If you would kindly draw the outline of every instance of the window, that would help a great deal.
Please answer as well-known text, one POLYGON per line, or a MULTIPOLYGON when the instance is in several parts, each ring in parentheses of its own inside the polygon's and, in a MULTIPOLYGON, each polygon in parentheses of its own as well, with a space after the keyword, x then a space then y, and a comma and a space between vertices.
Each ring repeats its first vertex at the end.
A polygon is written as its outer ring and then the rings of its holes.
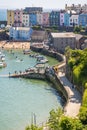
POLYGON ((70 19, 70 22, 72 22, 72 19, 70 19))

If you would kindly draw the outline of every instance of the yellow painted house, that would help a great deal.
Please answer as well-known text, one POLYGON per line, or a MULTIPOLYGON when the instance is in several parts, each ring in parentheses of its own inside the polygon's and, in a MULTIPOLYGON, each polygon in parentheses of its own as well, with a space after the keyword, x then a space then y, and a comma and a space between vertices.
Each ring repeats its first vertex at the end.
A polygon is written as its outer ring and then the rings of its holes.
POLYGON ((7 10, 7 25, 11 25, 11 27, 14 23, 14 10, 7 10))

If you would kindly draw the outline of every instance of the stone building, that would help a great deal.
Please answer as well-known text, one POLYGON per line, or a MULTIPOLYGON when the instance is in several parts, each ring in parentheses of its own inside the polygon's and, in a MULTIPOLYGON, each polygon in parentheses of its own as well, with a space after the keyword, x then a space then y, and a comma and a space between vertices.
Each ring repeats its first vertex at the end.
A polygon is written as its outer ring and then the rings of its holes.
POLYGON ((48 35, 46 31, 40 31, 34 30, 32 34, 31 39, 33 42, 43 42, 47 40, 48 39, 48 35))
POLYGON ((75 48, 80 49, 81 49, 81 46, 84 41, 84 40, 83 36, 79 34, 69 33, 51 33, 51 43, 53 44, 53 48, 57 51, 63 53, 65 52, 65 48, 68 46, 72 49, 77 49, 75 48))
POLYGON ((75 34, 76 40, 76 48, 79 49, 83 49, 81 47, 84 42, 85 39, 83 35, 79 34, 75 34))
POLYGON ((66 47, 68 46, 73 49, 77 48, 76 47, 76 38, 74 34, 72 33, 51 33, 51 35, 52 41, 51 41, 53 45, 53 48, 57 51, 61 53, 64 53, 66 47))
POLYGON ((83 43, 82 45, 81 43, 81 49, 83 49, 87 48, 87 39, 85 39, 83 43))
POLYGON ((80 4, 77 5, 73 4, 70 6, 69 7, 66 3, 65 8, 65 10, 74 10, 78 13, 80 13, 82 10, 83 12, 87 11, 87 4, 82 5, 80 4))

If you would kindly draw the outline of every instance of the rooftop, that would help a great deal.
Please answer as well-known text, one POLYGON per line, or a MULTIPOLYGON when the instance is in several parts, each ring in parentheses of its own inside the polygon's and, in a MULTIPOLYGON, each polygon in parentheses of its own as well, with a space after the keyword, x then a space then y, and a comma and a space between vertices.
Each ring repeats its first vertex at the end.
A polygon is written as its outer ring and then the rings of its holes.
POLYGON ((45 35, 45 31, 40 31, 34 30, 32 34, 34 36, 44 36, 45 35))
POLYGON ((57 38, 59 37, 60 39, 60 37, 65 38, 71 37, 75 37, 75 34, 73 33, 51 33, 52 37, 57 38))
POLYGON ((82 38, 84 36, 80 34, 75 34, 76 40, 78 40, 82 38))
POLYGON ((28 27, 13 27, 14 30, 26 31, 29 31, 31 29, 28 27))

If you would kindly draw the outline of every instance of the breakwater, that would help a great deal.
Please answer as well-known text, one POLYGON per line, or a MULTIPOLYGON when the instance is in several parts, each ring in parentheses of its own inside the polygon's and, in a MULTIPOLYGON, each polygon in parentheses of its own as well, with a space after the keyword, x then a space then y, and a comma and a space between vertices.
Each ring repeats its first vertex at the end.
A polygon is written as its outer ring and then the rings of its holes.
POLYGON ((38 52, 44 55, 50 56, 57 59, 58 61, 62 62, 64 59, 63 55, 57 52, 52 51, 44 48, 39 48, 32 46, 30 46, 30 49, 33 51, 38 52))
MULTIPOLYGON (((63 82, 62 84, 59 78, 58 78, 55 72, 53 73, 49 73, 51 72, 49 67, 49 69, 46 68, 44 72, 45 73, 31 72, 33 73, 29 72, 19 73, 15 75, 16 74, 14 74, 9 77, 18 78, 16 77, 26 78, 35 79, 48 80, 49 81, 53 84, 55 89, 56 89, 60 92, 62 96, 66 101, 67 103, 68 99, 68 94, 66 90, 63 85, 63 82)), ((64 62, 65 62, 64 56, 61 54, 57 52, 52 51, 44 48, 39 48, 32 46, 30 46, 30 49, 33 51, 38 52, 44 55, 50 56, 57 59, 60 63, 59 64, 59 65, 63 63, 64 62)))
POLYGON ((68 100, 68 94, 66 90, 63 85, 63 84, 58 77, 54 71, 54 73, 50 73, 50 71, 48 70, 46 70, 45 75, 47 80, 51 82, 54 86, 53 86, 62 96, 62 97, 65 101, 64 107, 67 102, 68 100))
POLYGON ((31 73, 27 72, 25 72, 21 73, 11 74, 10 73, 9 78, 23 78, 36 79, 40 79, 45 80, 45 74, 43 73, 34 73, 36 72, 31 73))
POLYGON ((63 88, 63 83, 61 83, 61 82, 52 68, 46 68, 44 72, 45 73, 40 73, 32 72, 34 73, 26 72, 21 73, 11 74, 10 73, 9 78, 23 78, 34 79, 47 80, 52 83, 54 88, 61 94, 63 99, 66 101, 68 100, 68 94, 64 87, 63 88))
MULTIPOLYGON (((46 70, 45 73, 45 78, 52 83, 53 83, 55 89, 56 88, 62 95, 62 97, 66 100, 66 104, 68 102, 69 96, 66 90, 63 85, 63 84, 60 80, 56 74, 57 73, 51 74, 49 70, 46 70)), ((63 63, 65 63, 65 57, 61 54, 57 52, 52 51, 44 48, 39 48, 32 46, 30 47, 32 51, 39 52, 42 54, 49 56, 50 56, 57 59, 60 63, 57 65, 59 66, 63 63)))
MULTIPOLYGON (((55 70, 53 73, 49 73, 51 72, 49 67, 49 69, 46 68, 44 72, 42 73, 38 72, 38 69, 37 72, 32 71, 34 72, 29 71, 31 72, 25 72, 27 71, 23 72, 19 72, 14 74, 10 74, 9 77, 12 78, 17 78, 21 77, 21 78, 36 79, 47 80, 51 82, 52 83, 54 88, 60 93, 61 93, 61 94, 63 98, 63 100, 64 98, 67 104, 68 98, 68 94, 63 85, 63 82, 62 84, 59 78, 58 78, 55 72, 55 70)), ((59 65, 63 63, 64 61, 64 56, 62 54, 52 51, 48 50, 44 48, 36 48, 31 46, 31 50, 38 52, 40 52, 42 54, 53 57, 54 58, 55 58, 60 61, 59 65)))

